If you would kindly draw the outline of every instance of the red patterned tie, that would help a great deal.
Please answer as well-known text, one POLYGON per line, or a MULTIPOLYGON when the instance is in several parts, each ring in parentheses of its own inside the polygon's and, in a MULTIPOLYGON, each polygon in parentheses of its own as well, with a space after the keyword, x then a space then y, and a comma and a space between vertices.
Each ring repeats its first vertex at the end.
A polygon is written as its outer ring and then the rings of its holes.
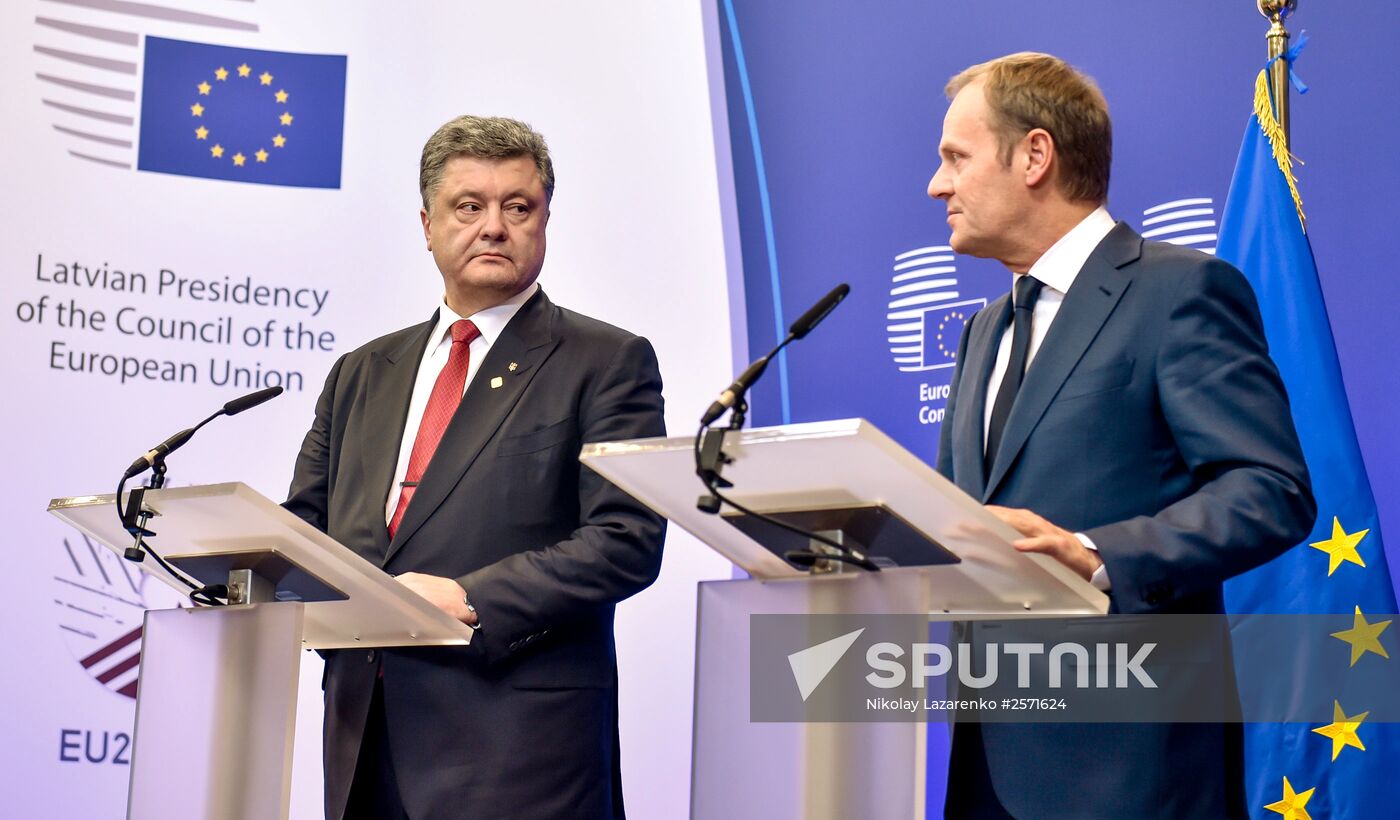
POLYGON ((453 342, 447 363, 438 375, 416 435, 404 481, 394 513, 388 525, 388 533, 392 540, 412 499, 414 492, 462 398, 470 360, 470 343, 481 334, 472 321, 463 319, 453 323, 450 329, 453 342))

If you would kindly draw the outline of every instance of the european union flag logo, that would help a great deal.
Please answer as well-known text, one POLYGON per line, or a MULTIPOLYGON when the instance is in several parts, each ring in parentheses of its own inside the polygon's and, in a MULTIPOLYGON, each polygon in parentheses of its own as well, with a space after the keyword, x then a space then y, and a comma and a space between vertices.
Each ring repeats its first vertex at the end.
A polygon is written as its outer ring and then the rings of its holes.
POLYGON ((339 188, 344 124, 346 59, 344 55, 313 55, 227 47, 147 36, 145 48, 138 170, 244 182, 303 187, 339 188))
POLYGON ((918 369, 927 370, 953 367, 956 363, 956 356, 959 340, 968 318, 986 305, 987 299, 974 299, 943 305, 927 310, 923 315, 921 362, 918 369))

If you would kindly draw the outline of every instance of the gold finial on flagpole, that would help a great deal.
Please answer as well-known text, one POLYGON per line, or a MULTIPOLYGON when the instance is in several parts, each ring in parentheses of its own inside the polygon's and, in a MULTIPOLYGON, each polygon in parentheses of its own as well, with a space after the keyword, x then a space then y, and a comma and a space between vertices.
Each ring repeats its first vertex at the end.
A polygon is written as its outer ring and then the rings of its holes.
POLYGON ((1274 61, 1270 70, 1271 95, 1276 118, 1283 131, 1285 143, 1289 141, 1290 128, 1289 105, 1289 69, 1288 60, 1282 56, 1287 50, 1290 36, 1284 25, 1286 20, 1296 9, 1298 0, 1256 0, 1257 8, 1264 17, 1272 22, 1266 37, 1269 58, 1274 61))

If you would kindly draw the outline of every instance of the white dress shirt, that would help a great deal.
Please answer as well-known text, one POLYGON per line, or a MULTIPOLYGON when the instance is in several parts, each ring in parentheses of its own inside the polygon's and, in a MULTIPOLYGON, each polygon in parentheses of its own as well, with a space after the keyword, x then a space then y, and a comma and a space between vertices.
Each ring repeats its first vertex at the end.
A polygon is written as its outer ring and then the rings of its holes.
MULTIPOLYGON (((1027 355, 1027 371, 1054 321, 1066 294, 1090 255, 1114 227, 1116 223, 1104 207, 1100 206, 1050 247, 1031 267, 1027 273, 1013 275, 1013 288, 1022 275, 1030 275, 1044 284, 1033 308, 1031 333, 1027 355)), ((1013 325, 1008 325, 1002 336, 988 387, 984 416, 984 447, 989 432, 993 408, 1009 362, 1013 337, 1013 325)), ((1099 590, 1108 591, 1111 587, 1105 565, 1099 565, 1090 581, 1099 590)), ((1092 541, 1082 533, 1074 533, 1087 548, 1098 551, 1092 541)))
POLYGON ((392 519, 407 472, 414 442, 433 388, 440 373, 447 363, 452 345, 450 328, 458 320, 468 318, 475 324, 481 334, 469 344, 470 358, 463 391, 469 387, 488 351, 520 308, 538 289, 538 283, 532 283, 528 288, 501 304, 481 311, 469 317, 460 316, 444 302, 439 306, 439 318, 430 336, 416 376, 394 476, 386 501, 385 512, 386 525, 392 519))

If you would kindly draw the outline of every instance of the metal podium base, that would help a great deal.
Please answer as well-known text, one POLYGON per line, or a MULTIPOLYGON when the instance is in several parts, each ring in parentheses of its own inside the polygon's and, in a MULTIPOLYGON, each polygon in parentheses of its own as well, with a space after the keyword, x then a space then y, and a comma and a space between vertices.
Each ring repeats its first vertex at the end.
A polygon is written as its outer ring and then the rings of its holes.
POLYGON ((692 817, 697 820, 760 817, 770 820, 846 820, 850 818, 904 818, 922 820, 925 815, 924 773, 926 756, 926 725, 918 722, 856 723, 762 723, 750 721, 750 616, 756 614, 927 613, 929 598, 927 577, 914 570, 875 573, 854 573, 845 578, 719 581, 700 583, 692 776, 692 817))
POLYGON ((230 607, 149 611, 145 616, 127 818, 153 820, 201 817, 253 820, 288 817, 291 763, 304 612, 302 603, 283 602, 230 607))

